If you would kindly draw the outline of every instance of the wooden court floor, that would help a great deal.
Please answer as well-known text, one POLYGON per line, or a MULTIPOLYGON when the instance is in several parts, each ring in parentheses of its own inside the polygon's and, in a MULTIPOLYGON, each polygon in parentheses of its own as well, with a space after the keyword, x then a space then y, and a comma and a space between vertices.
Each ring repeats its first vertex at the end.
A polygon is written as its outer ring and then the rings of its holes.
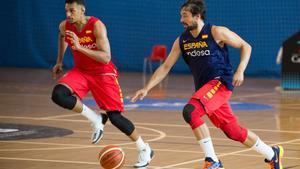
MULTIPOLYGON (((100 169, 97 159, 98 153, 103 146, 110 144, 120 145, 126 153, 126 159, 125 168, 130 168, 135 163, 137 156, 136 145, 109 123, 105 126, 104 136, 100 143, 96 145, 90 144, 91 126, 82 116, 60 108, 51 102, 50 95, 55 82, 51 77, 50 70, 32 69, 0 68, 0 123, 21 124, 55 127, 72 130, 73 134, 60 137, 41 138, 37 139, 5 140, 0 140, 0 169, 100 169)), ((277 79, 260 79, 246 78, 245 84, 241 87, 235 89, 231 101, 269 105, 272 108, 256 110, 252 107, 248 109, 235 111, 241 124, 255 132, 267 143, 271 145, 279 144, 284 147, 285 153, 283 161, 285 169, 300 169, 300 91, 281 91, 277 89, 281 82, 277 79)), ((139 109, 129 108, 124 115, 132 120, 143 137, 151 146, 155 152, 155 157, 148 168, 194 169, 201 168, 203 160, 203 153, 200 147, 196 142, 189 127, 185 123, 179 110, 139 109)), ((226 169, 267 169, 262 156, 238 143, 230 140, 219 130, 212 126, 210 122, 205 118, 210 128, 216 151, 226 169)), ((193 93, 193 82, 190 75, 170 75, 160 88, 156 88, 150 93, 148 98, 161 99, 187 99, 193 93)), ((142 73, 120 73, 120 82, 125 98, 132 96, 134 92, 142 86, 142 73)), ((92 97, 88 94, 87 99, 92 97)))

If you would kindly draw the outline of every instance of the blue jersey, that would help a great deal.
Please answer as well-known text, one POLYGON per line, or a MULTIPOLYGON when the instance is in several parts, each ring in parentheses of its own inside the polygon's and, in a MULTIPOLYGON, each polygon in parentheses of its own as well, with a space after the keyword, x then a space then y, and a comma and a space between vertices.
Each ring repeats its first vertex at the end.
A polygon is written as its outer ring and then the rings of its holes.
POLYGON ((211 30, 212 26, 209 24, 205 24, 197 37, 193 37, 189 30, 183 32, 179 39, 179 42, 183 58, 189 67, 193 75, 195 87, 196 91, 209 81, 215 79, 219 79, 229 90, 233 90, 232 80, 233 78, 233 73, 232 66, 229 59, 227 46, 221 47, 217 44, 212 35, 211 30))

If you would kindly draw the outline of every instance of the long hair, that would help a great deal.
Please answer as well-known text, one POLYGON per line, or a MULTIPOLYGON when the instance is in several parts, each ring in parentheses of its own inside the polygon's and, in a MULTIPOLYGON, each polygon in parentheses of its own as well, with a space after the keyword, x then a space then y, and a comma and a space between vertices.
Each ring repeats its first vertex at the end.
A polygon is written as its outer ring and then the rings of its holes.
POLYGON ((200 14, 201 15, 201 19, 203 19, 203 21, 206 17, 206 7, 204 1, 205 0, 187 0, 181 7, 181 11, 184 8, 188 10, 192 13, 192 17, 193 16, 200 14))

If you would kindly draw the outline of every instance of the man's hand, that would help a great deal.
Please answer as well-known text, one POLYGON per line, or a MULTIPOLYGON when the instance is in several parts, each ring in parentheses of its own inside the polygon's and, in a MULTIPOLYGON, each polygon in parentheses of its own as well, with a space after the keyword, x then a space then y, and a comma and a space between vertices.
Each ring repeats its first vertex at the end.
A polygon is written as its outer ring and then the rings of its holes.
POLYGON ((68 39, 69 37, 72 44, 72 46, 71 46, 73 50, 79 50, 82 46, 80 45, 78 36, 73 32, 68 30, 66 30, 66 35, 68 39))
POLYGON ((235 86, 241 86, 244 80, 244 74, 240 72, 236 72, 233 77, 233 82, 231 83, 235 86))
POLYGON ((148 91, 147 90, 143 88, 143 89, 138 90, 132 98, 131 97, 131 102, 136 102, 138 99, 143 100, 146 95, 147 97, 148 91))
POLYGON ((62 69, 63 65, 64 64, 58 63, 53 67, 52 72, 52 78, 55 79, 63 74, 63 67, 62 69))

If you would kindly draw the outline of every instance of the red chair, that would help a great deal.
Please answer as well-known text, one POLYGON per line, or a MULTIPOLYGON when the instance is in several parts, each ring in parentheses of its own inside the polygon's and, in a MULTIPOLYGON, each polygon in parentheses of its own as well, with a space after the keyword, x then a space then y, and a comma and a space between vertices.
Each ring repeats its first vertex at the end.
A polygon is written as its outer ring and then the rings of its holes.
POLYGON ((152 66, 152 62, 159 62, 159 65, 161 65, 167 57, 167 46, 165 45, 154 45, 152 49, 151 54, 150 56, 144 58, 143 71, 144 83, 145 85, 146 79, 147 69, 147 65, 149 65, 149 69, 152 75, 153 71, 152 66))
POLYGON ((147 57, 144 58, 144 62, 143 69, 144 74, 146 74, 147 68, 147 63, 149 66, 150 72, 153 73, 152 66, 152 62, 160 61, 160 66, 166 58, 167 56, 167 49, 166 45, 154 45, 152 49, 151 55, 147 57))

